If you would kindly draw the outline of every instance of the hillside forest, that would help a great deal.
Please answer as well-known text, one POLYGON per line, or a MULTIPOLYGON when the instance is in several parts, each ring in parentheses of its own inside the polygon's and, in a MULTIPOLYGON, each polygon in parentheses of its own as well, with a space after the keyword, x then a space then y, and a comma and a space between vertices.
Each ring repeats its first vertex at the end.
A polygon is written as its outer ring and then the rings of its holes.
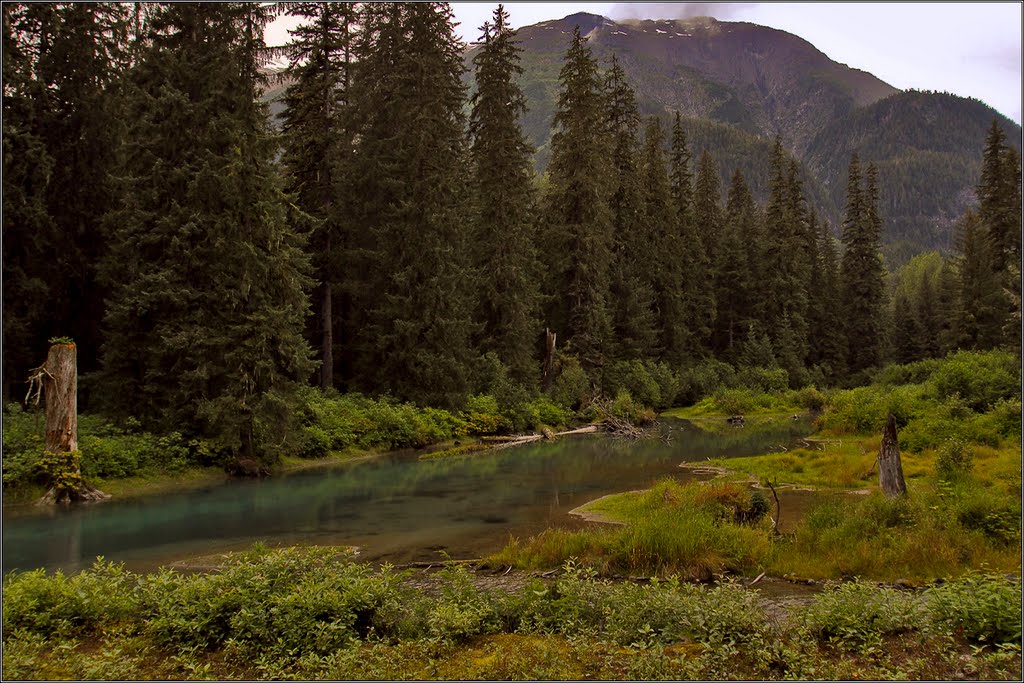
POLYGON ((713 151, 692 152, 690 120, 641 117, 636 95, 617 59, 599 63, 579 30, 567 38, 543 174, 521 125, 531 105, 519 83, 522 49, 500 5, 483 28, 472 61, 472 88, 464 80, 464 50, 447 3, 7 3, 3 3, 3 402, 20 401, 29 370, 41 364, 51 340, 73 340, 78 348, 80 409, 155 433, 180 435, 191 457, 225 465, 317 450, 300 426, 319 394, 453 411, 487 400, 506 413, 522 406, 575 410, 597 398, 626 396, 655 408, 692 404, 723 384, 768 390, 863 386, 882 365, 943 357, 956 350, 1020 350, 1021 157, 997 120, 977 145, 984 153, 974 206, 958 219, 956 253, 924 252, 891 271, 881 257, 889 191, 876 164, 856 151, 848 157, 841 225, 823 220, 782 137, 775 138, 767 177, 720 176, 713 151), (283 57, 288 63, 279 127, 273 126, 264 95, 275 76, 267 66, 283 57), (267 47, 264 27, 282 12, 302 19, 286 47, 267 47))

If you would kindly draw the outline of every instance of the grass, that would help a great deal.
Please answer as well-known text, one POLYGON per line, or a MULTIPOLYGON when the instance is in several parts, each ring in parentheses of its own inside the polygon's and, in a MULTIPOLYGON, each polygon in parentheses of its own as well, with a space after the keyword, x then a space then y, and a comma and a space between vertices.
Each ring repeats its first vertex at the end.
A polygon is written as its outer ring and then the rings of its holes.
POLYGON ((550 529, 524 542, 512 539, 506 548, 488 559, 489 564, 497 566, 509 565, 525 569, 551 568, 576 557, 604 573, 679 575, 687 578, 704 580, 723 572, 749 573, 760 568, 770 555, 772 542, 763 517, 766 505, 758 511, 747 488, 730 482, 684 486, 666 478, 647 491, 608 496, 583 507, 584 511, 627 523, 623 526, 594 528, 574 531, 550 529))

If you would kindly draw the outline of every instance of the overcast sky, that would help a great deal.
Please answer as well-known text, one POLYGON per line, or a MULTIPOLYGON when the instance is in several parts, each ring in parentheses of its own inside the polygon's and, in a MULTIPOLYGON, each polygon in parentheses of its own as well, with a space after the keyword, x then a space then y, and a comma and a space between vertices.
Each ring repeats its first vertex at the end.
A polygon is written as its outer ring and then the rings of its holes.
MULTIPOLYGON (((787 31, 807 40, 833 60, 869 72, 897 88, 943 91, 979 99, 1021 124, 1022 105, 1022 4, 1018 2, 982 3, 634 3, 504 2, 514 28, 583 11, 618 19, 631 18, 663 19, 710 15, 721 20, 746 21, 787 31)), ((466 42, 478 39, 480 26, 490 17, 498 3, 476 2, 452 2, 460 34, 466 42)))

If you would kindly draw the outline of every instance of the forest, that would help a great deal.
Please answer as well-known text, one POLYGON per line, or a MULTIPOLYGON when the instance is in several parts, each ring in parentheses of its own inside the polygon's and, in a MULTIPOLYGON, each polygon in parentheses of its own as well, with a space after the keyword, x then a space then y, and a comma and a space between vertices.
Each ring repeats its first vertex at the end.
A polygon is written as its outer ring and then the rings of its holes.
POLYGON ((855 386, 887 362, 943 357, 949 350, 1019 348, 1020 159, 995 121, 986 140, 978 206, 959 220, 958 254, 922 254, 896 272, 887 272, 878 251, 886 220, 878 211, 885 188, 873 163, 850 158, 843 225, 825 225, 803 193, 796 163, 776 138, 765 204, 756 203, 738 170, 724 185, 708 152, 692 159, 684 126, 641 120, 633 92, 618 61, 598 65, 578 31, 567 43, 547 170, 539 177, 519 123, 529 105, 517 82, 520 49, 503 10, 482 28, 471 93, 463 82, 462 50, 449 8, 443 4, 12 4, 4 5, 4 396, 11 402, 52 339, 73 339, 79 350, 81 408, 161 434, 176 432, 225 465, 244 456, 268 463, 304 448, 298 435, 305 386, 450 410, 464 409, 472 396, 491 395, 505 411, 560 393, 564 409, 655 382, 661 407, 694 402, 727 373, 754 387, 781 369, 784 387, 855 386), (280 134, 270 126, 263 92, 279 57, 289 64, 280 134), (287 46, 267 47, 262 29, 282 11, 303 19, 287 46))

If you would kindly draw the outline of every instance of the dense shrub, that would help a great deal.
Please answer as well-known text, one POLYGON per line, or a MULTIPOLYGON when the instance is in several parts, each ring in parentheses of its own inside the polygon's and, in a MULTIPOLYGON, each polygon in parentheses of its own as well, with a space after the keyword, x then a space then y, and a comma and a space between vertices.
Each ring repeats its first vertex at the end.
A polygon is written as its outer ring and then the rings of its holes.
POLYGON ((721 388, 733 385, 736 372, 732 365, 715 360, 709 359, 679 372, 679 390, 676 401, 684 405, 690 405, 711 394, 721 388))
POLYGON ((932 622, 935 628, 955 630, 970 640, 983 643, 1019 643, 1022 635, 1022 605, 1020 580, 996 575, 970 573, 956 581, 928 589, 928 604, 932 622))
POLYGON ((973 467, 973 452, 961 439, 949 438, 940 446, 936 460, 936 475, 943 480, 953 480, 968 475, 973 467))
POLYGON ((898 590, 879 588, 876 584, 854 581, 830 588, 816 597, 810 607, 802 607, 799 613, 804 625, 813 636, 845 646, 855 647, 878 640, 880 636, 900 633, 916 629, 924 619, 922 604, 914 596, 898 590))
MULTIPOLYGON (((80 415, 78 421, 78 440, 81 472, 84 477, 119 478, 163 472, 175 472, 197 462, 198 456, 180 433, 174 432, 160 436, 136 430, 137 423, 130 420, 121 428, 96 415, 80 415)), ((11 404, 3 422, 3 479, 5 487, 15 487, 35 483, 48 483, 50 474, 43 460, 44 440, 44 417, 41 410, 24 411, 20 406, 11 404)))
POLYGON ((789 374, 785 369, 777 368, 748 367, 741 368, 737 371, 733 380, 735 386, 762 392, 785 392, 789 386, 789 374))
POLYGON ((69 576, 59 571, 49 575, 41 569, 23 573, 11 573, 5 577, 3 585, 3 629, 5 633, 17 630, 46 637, 82 635, 93 631, 101 625, 113 623, 133 615, 137 607, 135 601, 136 595, 132 592, 134 577, 125 571, 123 565, 105 562, 99 557, 90 570, 69 576))
POLYGON ((633 360, 616 362, 604 371, 604 389, 612 397, 626 390, 637 402, 649 407, 659 409, 673 407, 681 383, 678 376, 667 364, 650 361, 633 360))
POLYGON ((961 351, 949 356, 940 363, 933 374, 930 383, 936 397, 943 400, 957 395, 974 412, 986 412, 1002 399, 1020 399, 1020 362, 1012 353, 999 351, 979 352, 961 351))
POLYGON ((591 382, 577 357, 568 353, 557 352, 556 361, 559 370, 548 393, 549 398, 556 404, 567 409, 576 409, 586 402, 592 393, 591 382))

